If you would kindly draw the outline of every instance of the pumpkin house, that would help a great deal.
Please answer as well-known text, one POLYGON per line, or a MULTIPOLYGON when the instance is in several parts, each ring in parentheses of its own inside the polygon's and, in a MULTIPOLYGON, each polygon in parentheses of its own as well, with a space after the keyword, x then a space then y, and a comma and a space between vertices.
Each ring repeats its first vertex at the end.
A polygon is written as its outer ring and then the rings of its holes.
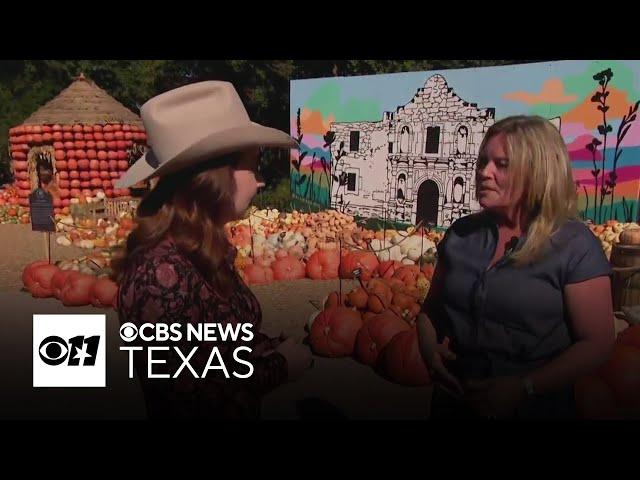
POLYGON ((26 119, 22 124, 9 130, 11 162, 19 198, 19 206, 28 207, 30 193, 41 184, 53 194, 55 211, 59 213, 75 199, 83 200, 89 197, 125 198, 130 195, 129 189, 114 189, 113 184, 146 149, 146 136, 141 118, 116 100, 81 73, 68 87, 26 119))

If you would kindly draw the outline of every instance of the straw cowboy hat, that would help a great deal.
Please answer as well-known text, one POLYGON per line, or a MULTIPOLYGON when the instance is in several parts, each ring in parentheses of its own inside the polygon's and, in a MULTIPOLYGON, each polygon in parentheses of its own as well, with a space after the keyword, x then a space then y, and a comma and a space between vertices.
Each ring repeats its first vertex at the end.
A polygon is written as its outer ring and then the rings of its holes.
POLYGON ((253 147, 270 147, 293 148, 297 147, 296 141, 284 132, 252 122, 237 92, 231 83, 219 81, 206 81, 185 86, 166 92, 151 99, 141 107, 141 115, 147 134, 150 150, 130 167, 121 178, 114 183, 115 188, 126 188, 146 179, 169 174, 222 155, 253 147))

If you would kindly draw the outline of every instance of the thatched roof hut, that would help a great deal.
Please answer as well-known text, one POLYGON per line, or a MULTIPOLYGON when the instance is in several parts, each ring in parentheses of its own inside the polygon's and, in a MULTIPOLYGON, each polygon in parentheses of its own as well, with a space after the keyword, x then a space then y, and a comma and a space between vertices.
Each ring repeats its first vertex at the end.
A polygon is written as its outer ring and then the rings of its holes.
POLYGON ((141 118, 112 97, 105 91, 81 73, 70 86, 65 89, 26 119, 22 125, 74 124, 91 125, 96 124, 103 125, 109 123, 117 123, 135 125, 142 127, 141 118))
POLYGON ((72 84, 26 119, 23 124, 9 129, 12 164, 21 206, 28 206, 29 193, 38 185, 37 159, 51 165, 60 194, 56 207, 61 208, 69 206, 71 199, 91 196, 103 192, 107 198, 129 196, 129 189, 114 189, 113 184, 146 149, 146 134, 140 117, 132 112, 81 73, 72 84))

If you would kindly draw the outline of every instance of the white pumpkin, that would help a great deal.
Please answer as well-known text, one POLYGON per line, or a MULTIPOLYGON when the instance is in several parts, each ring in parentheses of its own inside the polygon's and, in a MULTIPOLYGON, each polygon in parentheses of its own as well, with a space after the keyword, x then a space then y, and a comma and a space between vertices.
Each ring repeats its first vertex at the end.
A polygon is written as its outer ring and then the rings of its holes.
POLYGON ((419 247, 414 246, 407 250, 406 255, 406 256, 414 262, 418 261, 421 256, 423 252, 423 250, 419 247))
POLYGON ((383 248, 383 243, 381 240, 377 239, 372 239, 370 243, 372 249, 377 252, 383 248))
POLYGON ((65 236, 60 236, 56 239, 56 243, 59 245, 64 246, 71 246, 72 243, 70 239, 65 236))
POLYGON ((398 260, 396 261, 401 261, 403 257, 400 247, 397 245, 395 245, 382 251, 378 252, 378 257, 380 261, 387 261, 391 260, 393 261, 398 260))

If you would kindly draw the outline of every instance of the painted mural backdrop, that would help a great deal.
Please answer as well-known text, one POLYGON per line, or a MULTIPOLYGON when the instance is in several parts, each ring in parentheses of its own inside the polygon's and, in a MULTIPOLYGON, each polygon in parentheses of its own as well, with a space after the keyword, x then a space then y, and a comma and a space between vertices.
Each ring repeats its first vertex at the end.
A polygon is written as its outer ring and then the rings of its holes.
POLYGON ((311 205, 334 208, 356 215, 416 224, 421 221, 446 228, 459 217, 476 211, 474 170, 479 146, 486 131, 497 120, 515 114, 537 114, 549 119, 560 129, 570 154, 581 216, 598 223, 611 219, 630 221, 638 219, 640 180, 640 127, 637 117, 640 94, 640 61, 568 61, 470 69, 419 72, 353 77, 338 77, 292 81, 291 86, 291 134, 300 141, 300 149, 291 153, 291 185, 294 202, 302 208, 311 205))

